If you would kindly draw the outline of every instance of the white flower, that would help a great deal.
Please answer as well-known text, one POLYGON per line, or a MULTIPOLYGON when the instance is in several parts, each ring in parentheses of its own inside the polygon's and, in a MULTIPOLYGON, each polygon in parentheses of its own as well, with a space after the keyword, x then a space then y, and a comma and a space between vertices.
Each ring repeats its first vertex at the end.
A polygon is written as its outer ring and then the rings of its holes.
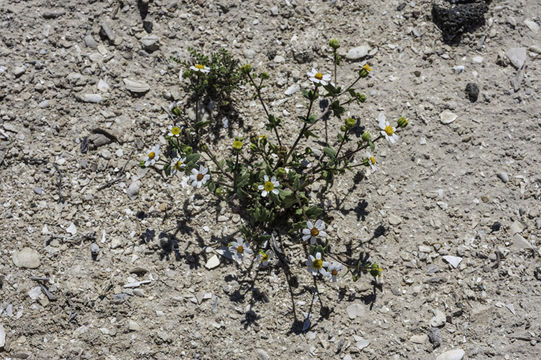
POLYGON ((393 144, 398 140, 398 136, 395 132, 396 129, 390 125, 390 124, 386 119, 384 112, 380 112, 378 116, 378 120, 379 126, 382 131, 381 130, 381 135, 385 137, 389 142, 393 144))
POLYGON ((342 269, 342 265, 338 263, 333 263, 328 266, 328 271, 326 276, 326 280, 331 280, 329 281, 335 282, 337 281, 337 277, 340 272, 342 269))
POLYGON ((317 252, 315 258, 313 255, 309 255, 309 258, 307 262, 308 270, 312 275, 316 276, 321 273, 321 274, 325 276, 327 272, 324 268, 328 266, 327 262, 324 262, 322 259, 321 253, 317 252))
POLYGON ((160 149, 158 144, 154 146, 154 147, 147 151, 147 158, 146 158, 144 163, 145 167, 147 167, 151 165, 154 165, 159 158, 160 153, 160 149))
POLYGON ((303 238, 302 236, 303 241, 308 241, 306 240, 310 239, 311 244, 315 244, 317 237, 322 237, 322 238, 327 236, 327 234, 324 230, 325 228, 325 224, 322 220, 318 219, 314 225, 311 221, 307 221, 306 226, 307 224, 307 228, 304 228, 302 232, 303 234, 303 238))
POLYGON ((370 166, 373 171, 376 171, 377 169, 376 164, 376 160, 374 156, 368 152, 366 154, 369 166, 370 166))
POLYGON ((201 164, 199 170, 195 169, 192 169, 192 173, 190 176, 190 181, 192 181, 192 186, 195 187, 200 188, 210 179, 210 175, 208 173, 207 175, 208 169, 202 165, 201 164))
POLYGON ((269 177, 266 175, 264 175, 264 182, 263 184, 258 186, 258 189, 263 191, 261 192, 262 197, 265 197, 271 192, 277 195, 279 194, 279 190, 277 188, 279 185, 279 183, 274 176, 269 180, 269 177))
POLYGON ((328 84, 329 83, 331 79, 331 75, 327 74, 323 75, 322 73, 317 71, 313 68, 312 67, 312 71, 307 73, 307 75, 309 78, 309 80, 316 84, 320 84, 324 86, 328 84))
POLYGON ((178 172, 182 171, 185 167, 185 158, 178 157, 173 159, 170 166, 171 166, 171 174, 174 175, 178 172))
POLYGON ((209 68, 204 65, 200 64, 196 64, 192 66, 191 65, 190 69, 197 72, 207 73, 210 72, 210 68, 209 68))
POLYGON ((265 251, 260 249, 259 253, 256 258, 256 262, 258 267, 261 268, 267 267, 274 257, 274 254, 272 250, 265 251))
POLYGON ((175 101, 173 102, 168 106, 168 110, 172 111, 174 108, 179 107, 179 109, 182 102, 180 101, 175 101))
POLYGON ((253 251, 249 248, 249 244, 245 242, 242 238, 238 238, 237 240, 232 242, 230 247, 229 248, 229 249, 232 254, 233 259, 239 264, 241 264, 245 258, 246 255, 246 258, 250 257, 253 253, 253 251))
POLYGON ((180 133, 181 135, 182 127, 178 125, 170 125, 168 128, 169 131, 168 134, 169 137, 179 137, 180 133))

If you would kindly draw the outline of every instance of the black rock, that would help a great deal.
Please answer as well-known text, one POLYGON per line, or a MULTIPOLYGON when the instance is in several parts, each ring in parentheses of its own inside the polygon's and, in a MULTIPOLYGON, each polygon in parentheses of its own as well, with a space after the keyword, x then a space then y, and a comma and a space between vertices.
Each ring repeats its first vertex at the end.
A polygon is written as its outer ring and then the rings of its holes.
POLYGON ((441 336, 441 332, 439 328, 437 328, 431 327, 428 334, 429 340, 432 344, 434 349, 440 346, 442 341, 441 336))
POLYGON ((466 85, 465 92, 469 99, 472 103, 477 101, 478 99, 479 94, 479 90, 478 86, 474 83, 469 83, 466 85))
POLYGON ((143 26, 144 30, 148 33, 151 33, 153 28, 153 23, 149 21, 143 21, 143 26))
POLYGON ((497 221, 495 221, 491 227, 492 232, 496 232, 500 230, 501 226, 501 223, 497 221))
POLYGON ((405 2, 401 3, 397 8, 397 11, 401 11, 406 7, 406 3, 405 2))
POLYGON ((432 10, 432 20, 441 30, 443 34, 443 39, 446 44, 458 44, 461 39, 461 35, 466 32, 471 32, 485 24, 484 14, 488 11, 488 5, 491 0, 434 0, 432 10))

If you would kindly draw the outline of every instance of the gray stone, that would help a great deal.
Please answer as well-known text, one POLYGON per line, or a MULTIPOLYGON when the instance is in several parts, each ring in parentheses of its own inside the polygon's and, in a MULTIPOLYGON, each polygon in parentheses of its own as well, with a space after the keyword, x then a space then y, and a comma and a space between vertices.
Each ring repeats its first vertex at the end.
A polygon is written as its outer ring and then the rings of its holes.
POLYGON ((350 49, 346 55, 347 60, 359 60, 367 56, 371 48, 368 44, 364 44, 363 45, 356 47, 350 49))
POLYGON ((40 187, 35 187, 34 190, 35 193, 39 195, 42 195, 43 193, 43 189, 40 187))
POLYGON ((413 335, 410 339, 411 342, 418 344, 424 344, 428 338, 426 334, 421 334, 423 335, 413 335))
POLYGON ((244 56, 248 59, 252 59, 254 58, 256 54, 255 50, 251 49, 245 49, 244 52, 244 56))
POLYGON ((150 86, 142 81, 138 81, 130 79, 125 79, 123 80, 127 90, 133 93, 142 94, 147 92, 150 90, 150 86))
POLYGON ((0 324, 0 349, 2 349, 6 346, 5 345, 6 334, 2 324, 0 324))
POLYGON ((431 327, 428 334, 428 337, 434 348, 438 347, 441 345, 442 341, 441 334, 441 330, 438 328, 431 327))
POLYGON ((461 261, 462 261, 462 257, 461 257, 446 255, 447 256, 442 256, 443 259, 455 268, 457 268, 461 261))
POLYGON ((446 322, 446 317, 444 313, 440 310, 438 309, 434 309, 436 310, 433 310, 434 315, 430 321, 430 326, 432 327, 436 327, 436 328, 444 326, 446 322))
POLYGON ((142 47, 145 51, 152 52, 158 50, 160 45, 159 41, 160 41, 159 37, 155 35, 151 34, 152 35, 147 35, 141 38, 140 41, 142 47))
POLYGON ((399 225, 402 221, 400 217, 393 214, 391 214, 388 219, 390 225, 395 226, 399 225))
POLYGON ((300 89, 300 85, 298 84, 294 84, 292 85, 286 89, 285 94, 285 95, 290 96, 299 91, 300 89))
POLYGON ((448 110, 444 110, 440 115, 440 119, 441 123, 445 124, 449 124, 455 121, 457 117, 457 115, 452 112, 448 110))
POLYGON ((526 53, 526 48, 522 47, 520 48, 512 48, 507 51, 506 54, 513 66, 518 69, 522 68, 525 62, 527 54, 526 53))
POLYGON ((436 357, 436 360, 462 360, 465 354, 465 351, 461 349, 454 349, 445 352, 436 357))
POLYGON ((105 80, 101 79, 98 81, 97 88, 98 90, 102 92, 108 92, 110 88, 110 87, 105 80))
POLYGON ((524 24, 533 32, 536 33, 539 31, 540 27, 535 21, 529 19, 525 19, 527 20, 524 20, 524 24))
POLYGON ((89 34, 84 37, 84 41, 86 46, 93 49, 97 48, 98 44, 91 34, 89 34))
POLYGON ((271 13, 273 16, 277 16, 279 12, 279 10, 277 6, 273 6, 271 9, 271 13))
POLYGON ((48 9, 43 11, 42 13, 42 17, 46 19, 52 19, 57 18, 63 16, 66 12, 66 11, 60 8, 61 9, 48 9))
POLYGON ((78 94, 80 95, 76 95, 76 97, 79 101, 87 103, 101 103, 99 102, 103 101, 103 97, 99 94, 78 94))
POLYGON ((524 227, 522 223, 518 221, 514 221, 511 225, 510 227, 510 231, 512 235, 514 235, 518 233, 522 233, 524 229, 524 227))
POLYGON ((91 252, 91 256, 95 259, 99 254, 100 249, 98 245, 95 243, 91 243, 90 248, 91 252))
POLYGON ((509 181, 509 177, 507 173, 505 172, 501 172, 497 174, 498 177, 502 182, 507 183, 509 181))
POLYGON ((16 66, 13 70, 13 74, 17 77, 18 77, 25 73, 26 69, 27 68, 23 65, 21 66, 16 66))
POLYGON ((212 257, 208 259, 205 265, 206 268, 210 270, 215 268, 219 266, 220 264, 220 260, 217 255, 213 255, 212 257))
POLYGON ((128 330, 131 331, 139 331, 141 330, 141 326, 136 322, 135 321, 130 319, 128 322, 128 330))
POLYGON ((12 259, 15 266, 22 268, 28 268, 32 269, 40 267, 40 255, 36 250, 26 247, 19 251, 15 251, 12 256, 12 259))
POLYGON ((536 228, 539 230, 541 230, 541 218, 537 218, 536 221, 536 228))
POLYGON ((364 316, 365 312, 365 309, 363 305, 359 303, 356 303, 349 305, 346 310, 347 314, 350 319, 355 319, 355 318, 364 316))
POLYGON ((71 223, 67 229, 66 227, 66 232, 67 232, 72 235, 76 235, 77 233, 77 226, 76 228, 75 224, 71 223))
POLYGON ((513 235, 513 247, 516 249, 532 249, 534 248, 529 241, 524 238, 524 237, 517 233, 513 235))
POLYGON ((128 188, 127 190, 127 194, 130 199, 136 199, 138 195, 140 187, 141 184, 139 180, 135 180, 137 181, 132 182, 128 188))
POLYGON ((113 43, 115 40, 116 36, 113 30, 110 25, 106 22, 102 22, 100 28, 100 36, 102 36, 102 38, 109 40, 110 43, 113 43))

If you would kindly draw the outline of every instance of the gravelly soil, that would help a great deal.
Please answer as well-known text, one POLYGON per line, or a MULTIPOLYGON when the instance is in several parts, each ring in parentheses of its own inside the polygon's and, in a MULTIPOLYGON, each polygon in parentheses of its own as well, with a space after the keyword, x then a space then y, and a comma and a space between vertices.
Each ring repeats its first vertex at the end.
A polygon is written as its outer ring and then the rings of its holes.
MULTIPOLYGON (((94 2, 4 1, 0 9, 0 201, 0 346, 1 358, 54 359, 221 359, 324 359, 456 359, 447 351, 463 349, 465 359, 535 359, 540 352, 541 252, 540 160, 541 144, 540 60, 541 56, 540 3, 534 0, 492 1, 486 14, 487 24, 455 46, 445 45, 430 17, 431 1, 415 1, 398 10, 401 1, 155 1, 146 8, 134 0, 94 2), (353 71, 367 61, 373 68, 370 78, 359 86, 369 98, 362 108, 351 108, 367 126, 375 129, 377 113, 384 110, 389 119, 405 115, 411 124, 394 146, 378 145, 378 170, 359 183, 346 175, 329 194, 334 221, 329 232, 340 254, 368 254, 384 268, 385 285, 375 289, 368 278, 319 285, 320 299, 313 304, 313 282, 305 268, 302 247, 295 244, 287 251, 296 280, 289 287, 280 265, 259 273, 255 280, 224 257, 217 268, 209 270, 204 266, 218 244, 233 240, 241 220, 204 191, 184 188, 179 180, 166 180, 157 172, 137 166, 146 148, 161 140, 169 120, 163 108, 186 98, 179 83, 180 66, 167 60, 171 55, 188 60, 188 46, 209 53, 225 47, 240 60, 270 74, 272 85, 265 93, 273 111, 291 114, 284 131, 294 133, 296 115, 306 110, 300 92, 288 97, 284 93, 291 85, 309 86, 305 73, 313 67, 331 71, 327 43, 330 38, 340 39, 344 55, 351 48, 368 44, 371 54, 359 61, 347 61, 338 74, 344 83, 353 80, 353 71), (126 90, 124 78, 146 83, 151 89, 138 97, 126 90), (506 53, 515 48, 526 49, 525 63, 520 69, 510 63, 506 53), (157 51, 144 51, 140 41, 149 32, 159 38, 157 51), (15 266, 23 248, 32 248, 30 268, 15 266), (481 89, 478 101, 472 103, 464 91, 469 82, 481 89), (80 144, 85 136, 105 144, 82 153, 80 144), (43 283, 56 298, 49 299, 32 277, 49 278, 43 283), (312 308, 311 329, 302 333, 302 321, 312 308), (128 197, 127 188, 140 180, 139 194, 128 197), (99 32, 105 22, 115 34, 112 40, 99 32), (442 257, 455 256, 462 259, 455 269, 442 257), (93 261, 89 245, 95 241, 101 250, 93 261), (457 119, 446 125, 440 120, 451 112, 457 119), (148 279, 135 288, 124 285, 148 279)), ((259 104, 247 100, 248 88, 234 94, 239 115, 249 129, 264 131, 264 118, 259 104)), ((221 135, 245 134, 236 122, 221 135)))

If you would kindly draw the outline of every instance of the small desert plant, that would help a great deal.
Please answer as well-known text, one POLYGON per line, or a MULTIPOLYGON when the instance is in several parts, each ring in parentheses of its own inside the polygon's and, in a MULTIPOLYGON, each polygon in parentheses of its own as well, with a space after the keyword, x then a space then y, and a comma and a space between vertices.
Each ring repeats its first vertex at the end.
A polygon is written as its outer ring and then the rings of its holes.
POLYGON ((395 144, 398 137, 396 129, 407 127, 408 121, 401 116, 393 126, 381 112, 378 118, 378 129, 372 133, 361 126, 357 117, 346 115, 348 106, 365 102, 367 97, 353 88, 359 81, 370 76, 371 68, 367 63, 357 71, 355 80, 348 86, 339 86, 337 82, 337 68, 341 59, 337 52, 339 41, 331 40, 329 44, 332 50, 333 74, 325 74, 314 69, 306 74, 312 86, 301 91, 308 107, 305 114, 294 119, 282 119, 268 110, 262 90, 269 75, 264 72, 258 73, 248 64, 231 70, 234 62, 225 51, 209 59, 192 51, 196 65, 186 64, 185 77, 191 79, 187 89, 197 95, 222 98, 234 89, 245 79, 253 90, 253 98, 260 102, 266 123, 266 133, 250 133, 227 140, 229 149, 225 152, 219 151, 207 141, 206 129, 207 123, 187 120, 180 111, 170 114, 174 121, 168 129, 166 156, 160 156, 160 149, 156 146, 148 152, 146 160, 142 161, 142 166, 155 166, 167 176, 183 175, 194 188, 206 188, 211 194, 228 202, 233 212, 238 213, 244 221, 239 229, 240 236, 228 243, 229 256, 241 265, 258 268, 268 267, 274 261, 286 262, 284 237, 303 245, 306 253, 306 269, 317 279, 333 281, 349 272, 355 281, 363 273, 370 273, 378 284, 382 281, 382 267, 369 259, 347 262, 333 255, 333 238, 325 231, 332 220, 322 206, 337 177, 355 172, 360 166, 372 171, 376 170, 376 143, 383 139, 395 144), (299 130, 295 137, 283 137, 283 125, 285 121, 294 121, 299 130))

